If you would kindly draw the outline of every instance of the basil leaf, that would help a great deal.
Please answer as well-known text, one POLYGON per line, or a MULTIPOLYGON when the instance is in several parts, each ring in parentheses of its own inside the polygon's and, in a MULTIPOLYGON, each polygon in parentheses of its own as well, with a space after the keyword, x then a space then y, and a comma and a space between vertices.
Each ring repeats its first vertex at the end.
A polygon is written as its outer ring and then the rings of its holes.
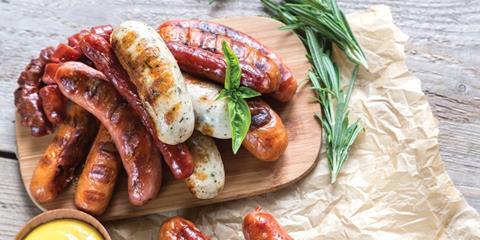
POLYGON ((250 98, 260 96, 261 94, 254 90, 250 88, 242 86, 238 87, 240 88, 235 89, 235 95, 236 95, 240 98, 247 99, 245 98, 250 98))
POLYGON ((241 71, 239 63, 238 58, 231 48, 228 45, 226 41, 222 41, 222 47, 226 63, 226 73, 224 85, 225 89, 229 90, 232 89, 236 88, 240 86, 241 72, 241 71))
POLYGON ((229 98, 227 105, 230 122, 231 131, 232 139, 232 149, 235 155, 241 146, 244 139, 249 129, 251 121, 251 116, 249 108, 247 102, 241 98, 237 98, 229 98))
POLYGON ((219 100, 229 96, 230 94, 230 92, 228 90, 224 89, 222 89, 219 94, 215 99, 215 100, 219 100))

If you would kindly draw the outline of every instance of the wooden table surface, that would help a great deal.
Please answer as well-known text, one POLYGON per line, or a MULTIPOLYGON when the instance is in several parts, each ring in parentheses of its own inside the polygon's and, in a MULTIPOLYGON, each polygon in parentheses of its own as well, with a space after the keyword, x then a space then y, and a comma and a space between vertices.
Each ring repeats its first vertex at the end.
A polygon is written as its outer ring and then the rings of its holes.
MULTIPOLYGON (((480 211, 480 40, 480 0, 362 0, 352 1, 340 0, 341 7, 347 12, 362 9, 374 4, 385 4, 391 7, 395 22, 401 29, 411 37, 407 46, 407 64, 412 72, 422 81, 424 90, 440 123, 440 138, 441 152, 447 171, 455 184, 472 206, 480 211)), ((40 212, 29 199, 22 184, 15 155, 15 142, 13 93, 19 73, 33 56, 37 56, 40 49, 46 46, 56 44, 84 27, 109 23, 116 24, 128 19, 137 19, 155 25, 167 19, 178 18, 214 18, 244 15, 266 15, 258 0, 217 0, 218 4, 208 5, 208 0, 198 0, 178 1, 174 0, 140 1, 123 0, 119 1, 79 0, 64 1, 58 0, 0 0, 0 132, 0 201, 0 239, 11 239, 24 223, 40 212)))

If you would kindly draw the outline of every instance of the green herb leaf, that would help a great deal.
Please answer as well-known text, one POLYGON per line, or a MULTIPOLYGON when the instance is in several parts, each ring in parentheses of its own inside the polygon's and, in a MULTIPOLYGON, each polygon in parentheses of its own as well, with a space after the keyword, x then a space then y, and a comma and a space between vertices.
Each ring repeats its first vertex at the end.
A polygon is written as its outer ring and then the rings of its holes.
POLYGON ((294 30, 306 46, 309 53, 307 57, 313 67, 308 74, 312 87, 316 94, 317 100, 322 106, 322 113, 316 113, 315 117, 320 121, 325 132, 328 164, 331 174, 331 182, 334 183, 344 163, 348 157, 348 151, 362 129, 358 121, 349 125, 348 114, 348 105, 355 81, 358 65, 354 70, 346 89, 341 88, 339 69, 332 59, 332 43, 339 47, 353 63, 368 67, 363 51, 354 36, 344 15, 339 9, 336 0, 286 0, 279 4, 271 0, 261 0, 265 7, 270 10, 273 16, 287 25, 281 29, 294 30))
POLYGON ((238 58, 233 51, 228 45, 225 41, 222 41, 222 47, 227 67, 226 68, 226 75, 224 85, 225 89, 229 90, 240 86, 241 72, 240 66, 239 63, 238 58))
POLYGON ((236 89, 237 93, 236 93, 238 97, 245 99, 255 97, 262 95, 261 94, 254 90, 250 88, 242 86, 241 86, 236 89))
POLYGON ((226 73, 224 85, 224 89, 219 94, 216 99, 226 98, 232 138, 232 151, 236 154, 241 146, 248 132, 251 121, 251 114, 247 103, 244 99, 260 96, 261 94, 252 89, 244 86, 240 86, 241 74, 241 69, 239 63, 238 58, 225 41, 222 41, 222 48, 224 53, 226 64, 226 73))
POLYGON ((251 121, 251 114, 248 105, 245 100, 239 98, 236 99, 230 99, 227 103, 228 113, 230 122, 230 126, 232 131, 232 149, 235 154, 237 153, 249 129, 251 121))

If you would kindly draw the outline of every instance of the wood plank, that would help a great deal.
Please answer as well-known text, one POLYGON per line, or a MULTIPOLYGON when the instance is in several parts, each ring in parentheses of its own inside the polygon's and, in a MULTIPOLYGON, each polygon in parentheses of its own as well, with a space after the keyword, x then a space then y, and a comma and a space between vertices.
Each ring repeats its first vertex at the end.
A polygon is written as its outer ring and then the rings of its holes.
MULTIPOLYGON (((471 192, 480 193, 479 170, 478 150, 480 146, 479 100, 480 92, 479 52, 480 38, 479 14, 480 5, 468 0, 428 0, 420 2, 415 0, 375 0, 353 1, 339 0, 341 7, 347 12, 368 7, 373 4, 385 4, 390 6, 396 23, 404 32, 411 36, 407 49, 407 64, 412 72, 422 80, 423 88, 426 92, 435 114, 440 120, 440 139, 441 152, 447 171, 472 206, 480 210, 479 197, 471 192), (456 109, 467 107, 467 114, 456 109)), ((148 1, 137 1, 134 6, 128 0, 113 1, 78 1, 73 5, 65 1, 39 1, 31 0, 13 1, 5 0, 0 2, 0 91, 1 102, 0 127, 3 131, 0 137, 0 151, 15 152, 14 115, 12 94, 18 74, 31 57, 35 56, 42 47, 56 44, 70 34, 86 26, 105 23, 115 24, 127 19, 139 19, 154 24, 166 19, 179 17, 208 18, 241 15, 266 15, 258 0, 230 0, 209 6, 206 0, 192 0, 178 1, 170 0, 148 1), (104 15, 105 9, 115 14, 104 15)))
MULTIPOLYGON (((137 207, 132 206, 128 201, 126 181, 122 178, 109 206, 102 219, 115 219, 126 218, 178 209, 204 205, 252 196, 276 190, 285 187, 302 178, 315 166, 319 158, 321 129, 317 120, 313 117, 315 112, 321 111, 319 105, 311 100, 313 96, 313 92, 303 88, 294 99, 286 104, 279 104, 276 109, 288 130, 289 142, 287 149, 277 162, 270 163, 259 161, 243 149, 236 156, 231 153, 231 141, 226 140, 217 142, 225 167, 226 183, 223 191, 216 198, 208 200, 195 199, 188 189, 183 181, 173 180, 169 173, 163 183, 160 195, 145 206, 137 207)), ((305 57, 306 52, 300 40, 296 35, 276 29, 282 24, 269 18, 253 17, 239 17, 215 20, 253 36, 283 58, 297 79, 305 79, 307 72, 310 67, 305 57)), ((35 166, 50 142, 51 136, 36 138, 30 136, 28 129, 17 125, 17 132, 18 154, 22 177, 27 189, 28 188, 35 166)), ((45 209, 68 208, 74 208, 73 201, 75 187, 71 187, 52 202, 38 205, 45 209)))
POLYGON ((0 239, 12 239, 15 235, 25 223, 27 221, 32 217, 40 213, 40 211, 29 198, 26 192, 20 177, 18 162, 19 161, 10 159, 0 158, 0 180, 0 189, 2 189, 2 193, 0 195, 0 239))

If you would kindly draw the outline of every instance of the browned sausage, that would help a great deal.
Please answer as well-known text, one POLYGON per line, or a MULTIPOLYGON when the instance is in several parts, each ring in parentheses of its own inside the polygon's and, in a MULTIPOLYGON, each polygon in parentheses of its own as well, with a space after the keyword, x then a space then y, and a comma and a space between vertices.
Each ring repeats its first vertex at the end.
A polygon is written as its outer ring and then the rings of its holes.
POLYGON ((101 126, 98 132, 97 136, 88 156, 77 185, 75 196, 75 203, 76 207, 93 215, 100 216, 106 209, 110 201, 117 179, 121 165, 121 159, 110 135, 105 127, 101 126))
POLYGON ((183 70, 195 74, 207 77, 213 80, 223 82, 224 78, 225 64, 223 58, 221 42, 226 41, 230 45, 239 58, 240 63, 242 70, 242 84, 253 88, 262 93, 274 92, 273 97, 278 100, 284 102, 289 101, 295 93, 297 88, 297 83, 291 72, 278 56, 253 38, 245 34, 220 24, 211 22, 195 20, 174 20, 163 23, 158 30, 160 34, 164 39, 183 70), (253 74, 258 71, 261 75, 253 74))
POLYGON ((94 62, 96 69, 104 73, 108 80, 114 85, 117 90, 127 101, 132 108, 137 114, 144 125, 153 137, 157 147, 161 152, 165 161, 170 168, 173 175, 178 179, 184 179, 191 175, 194 169, 192 157, 186 144, 168 145, 159 140, 156 129, 153 125, 152 119, 142 103, 137 91, 136 87, 129 79, 127 74, 120 64, 112 50, 109 42, 100 35, 93 34, 89 34, 84 36, 80 44, 82 51, 90 60, 94 62))
POLYGON ((19 86, 14 93, 15 105, 19 114, 21 119, 20 122, 22 126, 30 128, 32 136, 42 136, 52 133, 53 129, 42 109, 42 103, 39 95, 39 91, 42 86, 41 78, 43 73, 45 64, 49 63, 54 50, 51 46, 42 50, 41 51, 39 57, 32 59, 20 76, 17 82, 19 86))
POLYGON ((55 125, 60 123, 64 120, 66 107, 66 100, 56 85, 47 85, 40 89, 39 93, 42 103, 43 110, 49 122, 55 125))
POLYGON ((55 199, 60 192, 72 181, 75 168, 84 160, 94 138, 98 128, 98 121, 92 115, 76 104, 71 104, 68 108, 66 121, 59 125, 58 130, 53 140, 48 147, 43 156, 39 161, 33 175, 30 185, 30 194, 37 202, 47 202, 55 199))
POLYGON ((269 213, 261 211, 261 209, 258 209, 249 213, 244 217, 243 226, 243 233, 246 240, 293 240, 293 238, 289 236, 285 229, 281 226, 273 216, 269 213))
POLYGON ((206 240, 211 239, 203 233, 191 222, 181 217, 176 216, 166 220, 162 225, 159 231, 158 240, 206 240))
POLYGON ((250 128, 243 142, 243 146, 258 159, 266 161, 273 161, 278 160, 281 154, 286 150, 288 143, 288 136, 287 131, 280 117, 269 105, 259 98, 256 98, 248 101, 251 114, 251 123, 250 128))
POLYGON ((136 114, 132 114, 133 110, 131 108, 118 93, 114 87, 107 81, 105 76, 100 72, 82 63, 76 62, 68 62, 63 64, 58 68, 55 80, 63 94, 72 101, 81 106, 98 118, 102 124, 106 127, 112 138, 122 159, 123 164, 128 176, 128 189, 130 202, 135 205, 142 205, 146 203, 157 195, 161 184, 161 157, 154 145, 150 136, 136 114))

